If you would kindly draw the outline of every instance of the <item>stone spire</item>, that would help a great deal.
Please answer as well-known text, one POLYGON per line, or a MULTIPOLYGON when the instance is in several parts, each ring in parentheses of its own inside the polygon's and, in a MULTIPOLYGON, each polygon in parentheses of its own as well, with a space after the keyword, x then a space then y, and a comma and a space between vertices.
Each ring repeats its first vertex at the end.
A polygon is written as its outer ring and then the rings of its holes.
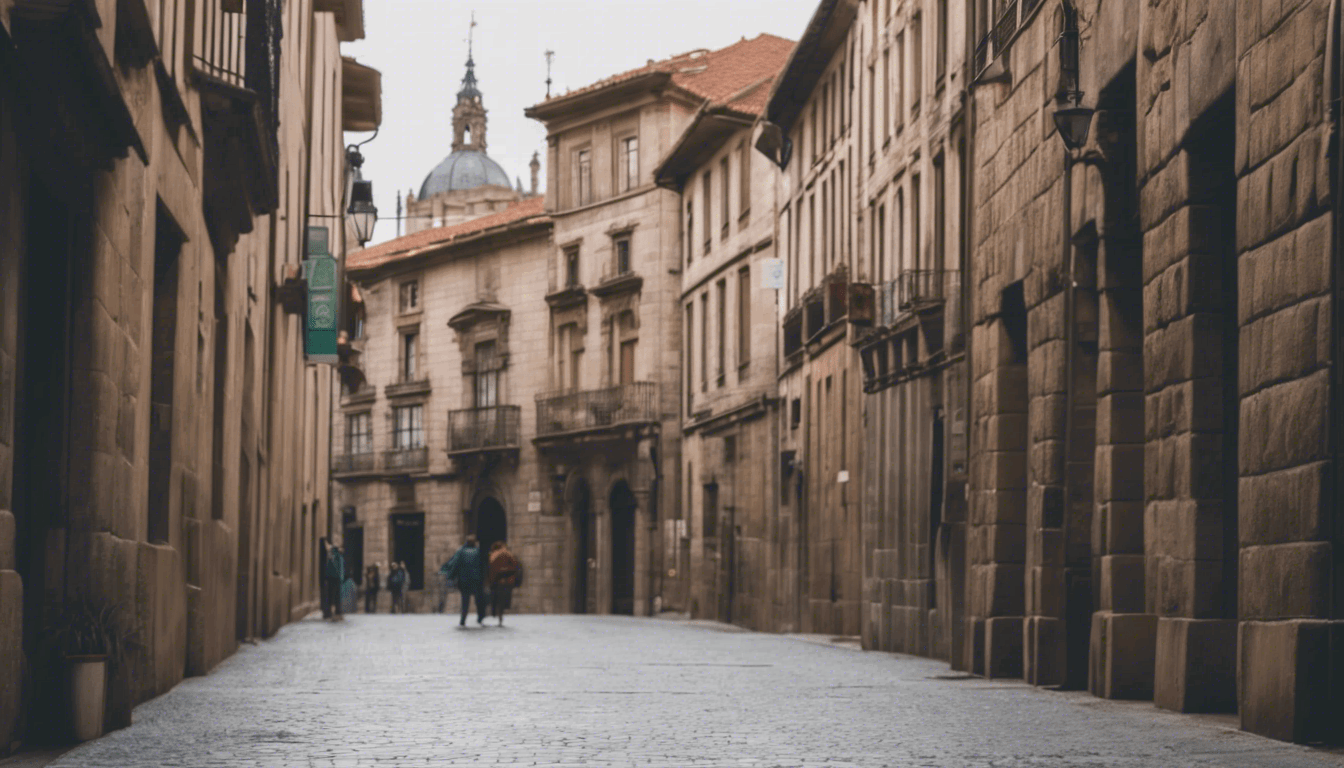
POLYGON ((470 27, 469 51, 466 63, 466 72, 457 95, 457 103, 453 111, 453 122, 454 138, 452 151, 467 150, 485 152, 487 148, 486 135, 487 112, 483 106, 482 97, 475 74, 472 37, 476 23, 473 17, 470 27))
POLYGON ((539 153, 534 151, 533 157, 529 165, 531 173, 531 189, 530 194, 535 197, 539 192, 539 173, 541 165, 539 158, 539 153))

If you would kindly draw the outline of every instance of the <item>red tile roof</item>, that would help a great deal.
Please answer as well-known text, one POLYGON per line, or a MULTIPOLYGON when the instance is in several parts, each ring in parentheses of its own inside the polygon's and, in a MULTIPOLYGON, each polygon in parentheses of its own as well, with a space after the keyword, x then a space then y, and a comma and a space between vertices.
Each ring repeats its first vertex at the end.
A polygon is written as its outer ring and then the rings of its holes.
POLYGON ((367 270, 412 257, 429 249, 450 245, 454 242, 489 230, 516 224, 548 221, 545 211, 545 198, 540 196, 514 203, 502 211, 453 225, 418 231, 347 255, 346 266, 348 270, 367 270))
POLYGON ((600 90, 640 76, 659 72, 671 74, 672 83, 693 95, 716 104, 730 104, 734 109, 758 115, 764 108, 774 76, 781 70, 795 45, 793 41, 767 34, 763 34, 751 39, 745 39, 716 51, 692 51, 615 75, 576 90, 557 95, 539 105, 600 90), (744 93, 745 89, 757 83, 763 84, 744 93))

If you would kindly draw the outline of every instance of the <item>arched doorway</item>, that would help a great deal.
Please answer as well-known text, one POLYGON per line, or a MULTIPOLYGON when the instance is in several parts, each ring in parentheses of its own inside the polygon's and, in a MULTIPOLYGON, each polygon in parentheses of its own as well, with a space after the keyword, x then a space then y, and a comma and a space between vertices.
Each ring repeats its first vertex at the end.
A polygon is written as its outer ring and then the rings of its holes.
POLYGON ((595 553, 593 545, 595 521, 591 513, 591 497, 588 483, 581 477, 572 476, 565 486, 565 502, 570 512, 574 530, 575 552, 573 563, 574 577, 571 599, 571 611, 579 614, 596 612, 596 593, 590 587, 591 561, 595 553))
POLYGON ((507 541, 507 519, 504 507, 494 496, 482 495, 471 510, 467 531, 477 536, 481 550, 487 554, 494 541, 507 541))
POLYGON ((612 596, 611 611, 615 614, 634 615, 635 585, 635 513, 637 506, 634 494, 623 479, 612 487, 609 503, 611 518, 611 572, 612 596))

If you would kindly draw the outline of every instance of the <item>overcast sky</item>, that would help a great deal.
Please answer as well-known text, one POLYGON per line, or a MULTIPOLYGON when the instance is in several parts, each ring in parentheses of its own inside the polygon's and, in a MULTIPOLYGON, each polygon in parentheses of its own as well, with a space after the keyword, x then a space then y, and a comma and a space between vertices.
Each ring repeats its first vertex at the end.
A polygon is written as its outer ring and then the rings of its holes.
MULTIPOLYGON (((451 111, 466 67, 468 30, 473 6, 476 12, 474 56, 478 81, 488 113, 487 151, 512 178, 521 178, 525 189, 529 186, 528 164, 534 151, 541 151, 544 190, 545 132, 541 124, 523 116, 524 108, 545 99, 546 50, 554 50, 552 93, 562 93, 648 62, 699 48, 716 49, 764 32, 797 41, 816 7, 818 0, 480 0, 476 3, 439 0, 364 0, 366 39, 343 45, 343 53, 383 72, 383 122, 378 136, 363 148, 365 177, 373 180, 380 220, 372 243, 396 236, 396 194, 418 189, 427 174, 451 151, 451 111)), ((347 142, 364 140, 366 134, 347 134, 347 142)))

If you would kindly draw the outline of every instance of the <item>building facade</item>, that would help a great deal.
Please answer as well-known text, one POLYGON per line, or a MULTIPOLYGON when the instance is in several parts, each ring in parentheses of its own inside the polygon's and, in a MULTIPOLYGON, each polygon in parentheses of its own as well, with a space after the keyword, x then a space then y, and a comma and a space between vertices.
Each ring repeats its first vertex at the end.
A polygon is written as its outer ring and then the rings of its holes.
POLYGON ((857 61, 850 45, 856 2, 826 2, 822 3, 772 90, 756 147, 781 167, 776 195, 779 250, 785 261, 786 283, 781 301, 779 397, 781 401, 778 525, 796 571, 795 594, 782 596, 781 629, 838 635, 860 635, 863 586, 861 462, 863 393, 857 352, 848 344, 851 281, 858 271, 856 227, 852 226, 858 165, 855 101, 850 84, 857 61))
POLYGON ((1268 4, 1022 2, 991 15, 987 2, 973 8, 973 248, 971 281, 973 429, 966 660, 973 672, 1090 689, 1099 696, 1145 699, 1177 711, 1237 711, 1246 730, 1297 741, 1338 739, 1344 718, 1339 591, 1339 531, 1338 462, 1340 335, 1335 324, 1339 254, 1333 239, 1335 126, 1323 92, 1338 80, 1338 51, 1327 48, 1327 29, 1338 29, 1338 6, 1324 1, 1268 4), (1055 126, 1077 104, 1096 109, 1085 144, 1066 153, 1055 126))
POLYGON ((569 523, 547 501, 550 478, 532 442, 537 430, 531 396, 549 386, 548 358, 539 350, 548 335, 549 311, 544 302, 551 256, 551 222, 539 197, 453 227, 424 230, 349 255, 346 272, 363 297, 363 328, 352 341, 368 384, 342 394, 334 445, 337 494, 348 561, 356 575, 371 564, 401 562, 409 569, 412 610, 436 610, 444 590, 436 572, 471 532, 487 550, 495 540, 507 540, 529 575, 513 596, 516 611, 552 613, 570 610, 560 565, 569 523))
POLYGON ((1341 258, 1335 236, 1338 115, 1327 109, 1340 83, 1339 4, 1324 0, 1274 4, 1155 3, 823 0, 773 91, 755 145, 780 167, 777 232, 788 275, 782 331, 780 480, 803 504, 793 513, 781 497, 776 526, 799 531, 799 629, 863 634, 865 646, 947 658, 955 669, 1137 700, 1180 711, 1237 711, 1246 730, 1297 741, 1337 740, 1344 717, 1338 594, 1339 506, 1341 345, 1336 321, 1341 258))
POLYGON ((779 494, 775 466, 779 424, 775 382, 779 373, 775 332, 779 315, 777 292, 767 284, 775 258, 775 213, 776 167, 760 157, 753 147, 753 123, 761 113, 773 81, 793 47, 792 41, 773 39, 759 45, 750 70, 740 76, 747 84, 724 99, 703 104, 654 172, 655 182, 680 194, 682 261, 680 298, 682 318, 682 508, 662 523, 662 541, 667 565, 662 597, 666 607, 759 630, 778 628, 774 596, 788 579, 780 564, 788 561, 774 524, 779 494))
POLYGON ((331 381, 326 367, 304 365, 301 319, 282 301, 304 255, 305 221, 340 217, 346 169, 340 131, 377 120, 377 90, 343 93, 343 73, 354 71, 366 83, 378 74, 340 56, 338 43, 364 35, 359 2, 188 1, 44 3, 0 2, 0 301, 0 672, 0 752, 25 741, 59 738, 62 660, 50 640, 51 618, 81 602, 116 609, 128 640, 108 679, 107 724, 126 725, 134 705, 216 665, 245 638, 267 635, 314 607, 317 539, 328 531, 326 426, 331 381))

